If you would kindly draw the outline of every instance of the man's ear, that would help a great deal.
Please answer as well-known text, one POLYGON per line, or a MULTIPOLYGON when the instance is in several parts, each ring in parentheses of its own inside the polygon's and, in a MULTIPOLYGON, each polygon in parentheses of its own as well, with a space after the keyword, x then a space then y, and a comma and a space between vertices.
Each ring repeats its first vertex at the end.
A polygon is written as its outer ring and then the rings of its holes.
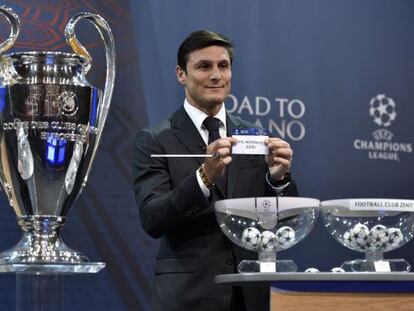
POLYGON ((176 75, 177 79, 182 86, 186 86, 186 74, 184 70, 179 66, 177 64, 176 69, 176 75))

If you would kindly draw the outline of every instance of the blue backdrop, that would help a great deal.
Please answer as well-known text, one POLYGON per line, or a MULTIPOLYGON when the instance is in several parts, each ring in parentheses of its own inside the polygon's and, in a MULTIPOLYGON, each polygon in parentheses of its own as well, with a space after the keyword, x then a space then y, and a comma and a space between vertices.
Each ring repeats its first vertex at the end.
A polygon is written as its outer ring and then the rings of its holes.
MULTIPOLYGON (((68 18, 79 11, 89 11, 101 14, 110 23, 116 39, 118 56, 116 88, 102 143, 86 190, 74 205, 63 233, 64 240, 72 247, 83 251, 93 260, 106 262, 108 267, 97 275, 68 276, 65 280, 65 310, 149 310, 153 264, 157 242, 146 236, 141 229, 131 187, 131 155, 133 138, 137 129, 153 124, 167 116, 183 103, 183 91, 175 79, 176 52, 179 44, 189 32, 199 29, 210 29, 224 34, 233 39, 236 50, 233 72, 233 90, 225 105, 234 113, 272 130, 274 134, 288 140, 294 148, 293 173, 302 196, 315 197, 321 200, 354 197, 414 198, 411 181, 414 171, 413 143, 414 81, 413 2, 408 0, 361 0, 335 1, 278 0, 268 1, 238 0, 187 0, 89 1, 85 0, 33 1, 16 0, 2 2, 14 8, 22 20, 22 33, 12 50, 51 50, 70 51, 64 41, 63 30, 68 18), (383 99, 394 102, 396 114, 388 114, 377 120, 370 113, 370 106, 383 99), (380 146, 389 146, 385 153, 380 146)), ((346 249, 333 240, 319 222, 307 239, 291 249, 280 253, 278 257, 294 259, 301 271, 311 266, 326 271, 348 259, 364 256, 346 249)), ((94 85, 102 87, 105 74, 103 47, 95 30, 87 23, 78 26, 81 39, 92 52, 95 62, 88 78, 94 85)), ((19 240, 20 232, 11 209, 2 195, 0 214, 0 250, 13 246, 19 240)), ((0 274, 0 310, 14 310, 14 276, 0 274)), ((401 248, 385 255, 389 258, 405 258, 414 265, 413 241, 401 248)), ((2 39, 9 33, 7 23, 0 22, 2 39)))

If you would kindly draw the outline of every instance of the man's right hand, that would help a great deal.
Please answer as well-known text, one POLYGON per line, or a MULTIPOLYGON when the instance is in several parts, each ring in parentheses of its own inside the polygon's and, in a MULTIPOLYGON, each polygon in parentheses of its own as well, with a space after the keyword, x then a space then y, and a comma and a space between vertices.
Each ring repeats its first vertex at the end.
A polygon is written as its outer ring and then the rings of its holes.
POLYGON ((225 171, 225 167, 230 164, 232 160, 231 153, 232 145, 237 144, 237 139, 233 137, 225 137, 217 140, 207 146, 207 154, 212 154, 212 157, 207 158, 204 164, 204 173, 209 182, 214 183, 223 175, 225 171))

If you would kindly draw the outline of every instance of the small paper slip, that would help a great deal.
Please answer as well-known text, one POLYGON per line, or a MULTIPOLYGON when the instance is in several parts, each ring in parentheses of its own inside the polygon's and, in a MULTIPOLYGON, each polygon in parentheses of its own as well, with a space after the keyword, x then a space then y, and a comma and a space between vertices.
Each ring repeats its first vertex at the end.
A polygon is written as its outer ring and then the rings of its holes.
POLYGON ((269 152, 268 147, 264 143, 265 140, 269 138, 269 131, 262 129, 250 128, 245 129, 235 129, 234 132, 233 137, 237 138, 238 142, 232 148, 232 154, 239 154, 262 155, 267 155, 269 152))
POLYGON ((260 272, 276 272, 276 263, 274 262, 260 262, 260 272))
POLYGON ((391 270, 390 263, 387 261, 375 261, 374 263, 375 271, 378 272, 391 272, 391 270))

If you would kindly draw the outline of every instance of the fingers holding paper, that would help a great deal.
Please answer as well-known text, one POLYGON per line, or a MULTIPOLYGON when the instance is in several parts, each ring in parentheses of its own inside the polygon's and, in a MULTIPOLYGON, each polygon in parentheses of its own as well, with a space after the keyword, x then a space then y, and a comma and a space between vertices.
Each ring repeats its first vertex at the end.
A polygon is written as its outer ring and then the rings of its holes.
POLYGON ((272 138, 266 139, 265 142, 269 149, 269 153, 266 157, 266 161, 268 165, 270 174, 273 179, 277 180, 281 180, 284 176, 290 169, 292 160, 293 152, 289 144, 285 141, 279 138, 272 138))
POLYGON ((215 183, 224 173, 226 166, 230 164, 232 160, 231 153, 232 146, 237 142, 237 139, 232 137, 224 137, 226 138, 221 138, 208 145, 207 150, 207 154, 212 154, 212 157, 206 159, 204 163, 204 172, 209 181, 215 183))

